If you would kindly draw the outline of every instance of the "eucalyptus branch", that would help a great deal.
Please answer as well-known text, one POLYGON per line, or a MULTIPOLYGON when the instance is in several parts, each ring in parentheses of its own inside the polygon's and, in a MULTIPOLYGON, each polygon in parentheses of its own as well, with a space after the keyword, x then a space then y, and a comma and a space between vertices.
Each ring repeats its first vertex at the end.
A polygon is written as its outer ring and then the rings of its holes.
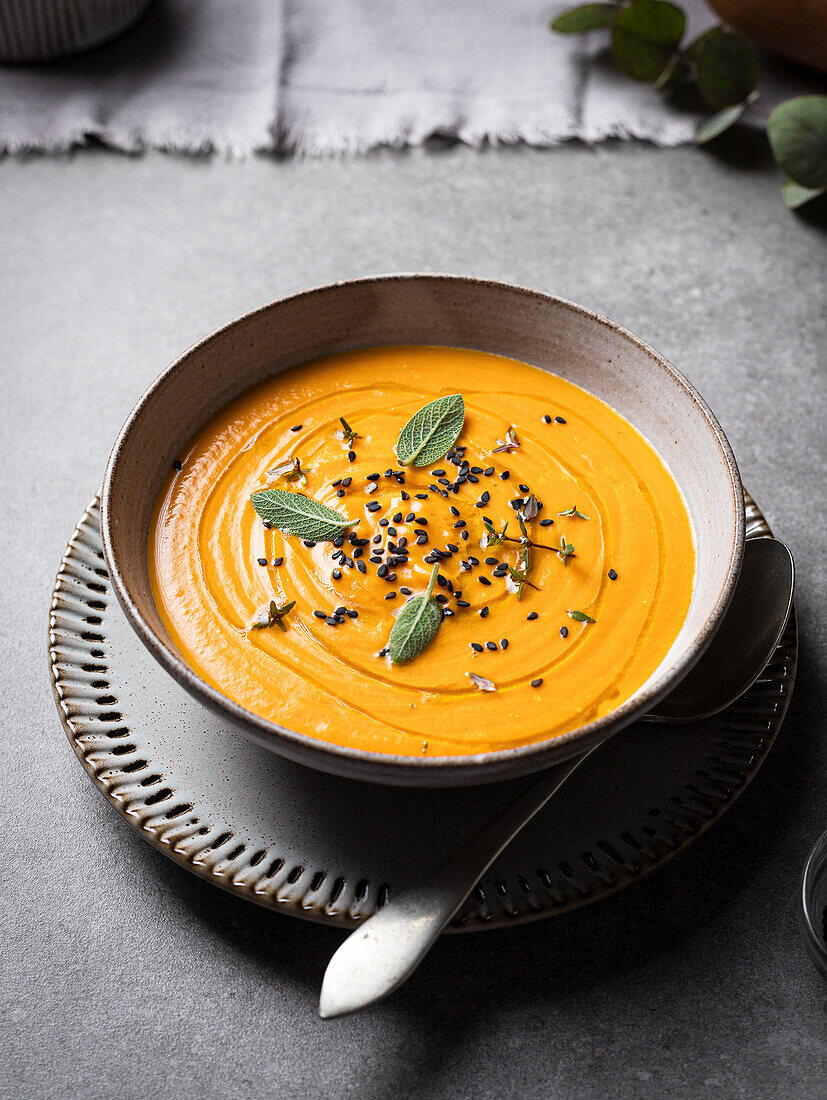
POLYGON ((780 104, 770 114, 757 105, 759 72, 758 56, 745 37, 716 25, 687 45, 682 44, 686 23, 685 11, 669 0, 630 0, 622 3, 588 3, 564 11, 551 22, 551 30, 566 34, 579 34, 601 29, 609 30, 613 60, 618 70, 634 79, 653 84, 656 91, 667 95, 693 84, 707 106, 716 112, 698 126, 695 139, 700 146, 717 139, 739 121, 747 110, 766 120, 768 138, 774 159, 787 178, 782 185, 783 199, 792 210, 827 192, 827 95, 798 96, 780 104))

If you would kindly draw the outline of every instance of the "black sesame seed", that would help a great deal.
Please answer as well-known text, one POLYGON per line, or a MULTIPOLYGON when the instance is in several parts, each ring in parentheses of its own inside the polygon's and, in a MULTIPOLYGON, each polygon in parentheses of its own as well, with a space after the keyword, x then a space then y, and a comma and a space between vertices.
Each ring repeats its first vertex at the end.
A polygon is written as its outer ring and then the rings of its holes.
POLYGON ((324 620, 327 625, 333 626, 337 625, 337 620, 332 616, 328 616, 324 620))
POLYGON ((399 591, 400 591, 400 593, 406 596, 410 596, 412 594, 412 590, 406 587, 401 587, 399 591))
POLYGON ((520 484, 519 487, 520 491, 524 493, 529 493, 530 491, 529 486, 528 486, 524 484, 520 484))
POLYGON ((260 557, 256 560, 260 566, 266 566, 267 564, 268 559, 265 557, 260 557))
POLYGON ((457 606, 460 607, 466 608, 470 607, 470 603, 467 601, 461 599, 457 599, 456 602, 457 606))
POLYGON ((284 564, 284 557, 279 556, 273 560, 273 567, 277 568, 284 564))
POLYGON ((439 593, 434 597, 437 602, 441 604, 445 604, 448 602, 448 598, 444 593, 439 593))
POLYGON ((415 499, 423 500, 427 500, 428 499, 428 495, 424 493, 419 493, 415 494, 415 499))
POLYGON ((564 418, 560 416, 556 416, 555 419, 556 422, 561 424, 565 424, 567 422, 564 418))
POLYGON ((395 538, 397 535, 397 529, 393 526, 388 526, 387 531, 388 535, 395 538))
POLYGON ((454 506, 450 506, 449 509, 452 516, 459 517, 460 513, 458 509, 454 506))
POLYGON ((371 555, 369 559, 371 563, 378 564, 382 564, 382 558, 379 554, 371 555))
POLYGON ((183 463, 179 460, 175 459, 173 463, 173 466, 176 471, 179 471, 183 469, 183 463))
POLYGON ((337 623, 340 624, 345 622, 345 615, 341 614, 334 614, 334 617, 337 623))
POLYGON ((540 527, 547 527, 553 525, 554 521, 550 517, 545 519, 540 520, 540 527))
POLYGON ((340 488, 339 490, 338 488, 336 495, 338 498, 342 498, 346 495, 344 489, 340 488))
POLYGON ((458 553, 458 548, 455 544, 451 543, 446 544, 448 550, 452 553, 458 553))
POLYGON ((498 579, 506 576, 508 572, 508 567, 504 565, 500 565, 493 571, 492 576, 498 579))
POLYGON ((341 570, 337 568, 332 571, 332 577, 335 581, 341 579, 342 575, 341 570))
POLYGON ((349 618, 354 619, 358 619, 358 611, 355 609, 349 609, 346 613, 349 618))
POLYGON ((461 535, 462 540, 467 541, 469 537, 469 534, 467 530, 462 530, 461 535))
POLYGON ((405 523, 409 523, 413 522, 416 513, 410 512, 405 516, 405 523))
POLYGON ((449 608, 443 608, 443 617, 453 617, 455 612, 449 608))
POLYGON ((508 480, 510 477, 510 471, 504 470, 506 471, 501 472, 500 477, 501 480, 508 480))
POLYGON ((481 502, 487 504, 490 500, 490 494, 488 491, 484 491, 481 496, 480 499, 481 502))
POLYGON ((437 479, 438 483, 444 486, 446 486, 450 485, 450 481, 446 478, 442 477, 437 479))
POLYGON ((462 520, 457 520, 453 525, 454 528, 459 529, 466 527, 466 521, 462 520))
POLYGON ((388 527, 389 523, 389 521, 387 518, 383 518, 379 520, 379 526, 384 528, 388 527))
POLYGON ((539 617, 537 612, 533 611, 527 615, 527 621, 534 621, 539 617))
POLYGON ((402 490, 401 497, 403 501, 408 501, 410 500, 410 496, 407 492, 403 491, 402 490))
POLYGON ((486 648, 490 651, 495 651, 499 648, 496 643, 492 641, 488 641, 486 644, 486 648))
POLYGON ((321 610, 315 610, 313 613, 316 618, 322 619, 326 619, 326 613, 321 610))
POLYGON ((414 521, 415 524, 419 526, 427 526, 428 522, 427 518, 421 517, 417 517, 414 521))
POLYGON ((372 513, 381 510, 381 503, 378 501, 370 501, 366 506, 367 510, 372 513))
POLYGON ((531 686, 534 688, 539 688, 543 682, 543 678, 538 678, 531 681, 531 686))
POLYGON ((479 611, 480 618, 484 618, 488 617, 490 608, 486 606, 479 611))
POLYGON ((380 477, 380 474, 375 472, 367 475, 367 481, 378 481, 380 477))
POLYGON ((437 478, 445 476, 445 469, 437 469, 432 471, 431 472, 431 476, 437 478))
POLYGON ((298 424, 291 427, 291 432, 296 432, 301 430, 303 426, 302 424, 298 424))
POLYGON ((384 598, 387 600, 392 600, 396 598, 397 594, 395 591, 391 591, 386 594, 384 598))
POLYGON ((614 569, 610 569, 608 573, 608 577, 613 580, 617 580, 617 574, 615 570, 614 569))
POLYGON ((334 609, 334 615, 344 615, 347 610, 345 606, 340 606, 334 609))
POLYGON ((477 567, 480 563, 479 559, 473 556, 469 555, 468 559, 471 564, 477 567))
POLYGON ((509 501, 510 506, 514 509, 518 510, 522 507, 523 503, 523 498, 517 497, 509 501))
POLYGON ((542 416, 542 421, 547 424, 551 423, 552 419, 550 415, 546 414, 542 416))
POLYGON ((349 450, 347 454, 348 461, 353 462, 356 460, 356 454, 353 450, 349 450))
POLYGON ((384 564, 380 565, 377 571, 378 576, 385 577, 388 572, 388 565, 384 564))
POLYGON ((354 549, 353 554, 353 558, 356 559, 362 556, 363 552, 363 547, 359 546, 354 549))
POLYGON ((397 574, 393 572, 387 574, 386 580, 391 583, 397 580, 397 574))
POLYGON ((350 487, 352 483, 352 478, 348 476, 342 479, 342 486, 346 488, 350 487))
POLYGON ((346 557, 342 559, 344 564, 346 564, 348 568, 353 568, 354 564, 353 558, 346 557))
POLYGON ((389 652, 388 647, 385 647, 379 651, 378 656, 381 657, 387 656, 388 652, 389 652))
POLYGON ((415 540, 417 545, 423 545, 428 543, 428 537, 427 532, 421 531, 417 536, 415 540))
POLYGON ((407 537, 403 536, 398 541, 398 545, 399 549, 403 549, 407 546, 408 542, 407 537))
POLYGON ((499 564, 497 557, 488 557, 484 559, 486 565, 495 565, 499 564))
POLYGON ((365 574, 367 570, 365 562, 360 560, 356 563, 356 567, 359 572, 365 574))
POLYGON ((316 546, 316 541, 312 540, 302 540, 302 545, 308 548, 312 548, 316 546))
POLYGON ((331 487, 337 488, 341 485, 342 479, 338 478, 331 483, 331 487))
POLYGON ((393 523, 402 523, 403 514, 402 512, 396 512, 393 517, 393 523))
POLYGON ((344 544, 344 536, 337 536, 333 541, 333 547, 341 548, 344 544))
POLYGON ((561 637, 565 638, 567 637, 569 632, 567 627, 565 626, 564 626, 560 628, 560 633, 561 637))
POLYGON ((473 642, 469 644, 474 651, 479 653, 483 652, 483 646, 478 643, 473 642))
POLYGON ((504 638, 500 640, 500 647, 504 650, 508 648, 509 642, 507 638, 504 638))
MULTIPOLYGON (((437 584, 441 587, 447 587, 447 580, 442 574, 438 574, 437 579, 437 584)), ((434 551, 435 553, 438 551, 434 551)))
POLYGON ((490 467, 483 470, 484 476, 489 477, 493 475, 495 469, 494 467, 490 467))
POLYGON ((268 522, 264 521, 262 521, 262 525, 265 529, 269 530, 272 526, 273 525, 268 522))
POLYGON ((488 578, 480 575, 477 579, 482 584, 486 586, 490 586, 491 582, 488 578))

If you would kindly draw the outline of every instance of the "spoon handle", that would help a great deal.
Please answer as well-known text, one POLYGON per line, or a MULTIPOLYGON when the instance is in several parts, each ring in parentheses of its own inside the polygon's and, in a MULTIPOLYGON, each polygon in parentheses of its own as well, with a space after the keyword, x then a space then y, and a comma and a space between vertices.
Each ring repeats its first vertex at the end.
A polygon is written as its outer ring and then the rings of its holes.
POLYGON ((598 745, 579 756, 544 772, 521 793, 428 874, 387 904, 348 937, 333 956, 324 975, 318 1011, 323 1018, 331 1018, 361 1009, 385 997, 407 980, 428 952, 436 939, 496 857, 561 787, 598 745))

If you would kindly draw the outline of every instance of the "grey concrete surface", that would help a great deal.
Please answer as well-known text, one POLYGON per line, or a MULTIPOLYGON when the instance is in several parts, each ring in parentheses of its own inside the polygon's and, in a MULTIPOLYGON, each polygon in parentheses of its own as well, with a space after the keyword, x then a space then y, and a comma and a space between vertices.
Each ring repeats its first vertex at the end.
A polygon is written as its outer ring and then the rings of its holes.
POLYGON ((4 553, 2 576, 2 1025, 0 1029, 0 1094, 14 1098, 423 1097, 824 1097, 827 1086, 827 990, 800 949, 793 900, 805 854, 827 823, 825 717, 825 356, 827 345, 824 209, 796 218, 781 206, 774 169, 751 147, 726 164, 696 150, 609 145, 548 151, 440 149, 327 162, 188 160, 87 151, 68 158, 0 161, 0 299, 4 553), (340 934, 259 910, 197 881, 141 841, 95 793, 70 752, 51 699, 45 652, 49 592, 65 540, 99 482, 114 434, 142 389, 180 350, 233 316, 283 293, 336 278, 401 269, 464 272, 513 280, 570 297, 611 315, 668 354, 699 386, 729 432, 745 481, 797 558, 801 645, 799 683, 786 726, 758 779, 720 823, 674 863, 616 897, 564 917, 496 933, 444 939, 402 993, 362 1015, 325 1024, 314 1014, 320 977, 340 934))

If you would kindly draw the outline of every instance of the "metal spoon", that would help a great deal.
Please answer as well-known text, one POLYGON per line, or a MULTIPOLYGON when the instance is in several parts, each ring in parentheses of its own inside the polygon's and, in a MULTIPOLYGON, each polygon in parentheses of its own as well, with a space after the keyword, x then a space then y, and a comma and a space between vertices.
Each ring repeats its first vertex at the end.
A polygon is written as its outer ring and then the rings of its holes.
MULTIPOLYGON (((421 880, 411 886, 377 912, 348 937, 333 956, 324 975, 319 1007, 321 1017, 332 1018, 364 1008, 388 995, 408 979, 491 863, 600 744, 577 758, 542 773, 521 794, 421 880)), ((706 652, 695 667, 647 719, 668 722, 686 722, 708 717, 729 706, 755 682, 770 660, 780 640, 791 612, 794 583, 794 563, 788 547, 771 537, 747 540, 742 570, 727 615, 706 652)))

